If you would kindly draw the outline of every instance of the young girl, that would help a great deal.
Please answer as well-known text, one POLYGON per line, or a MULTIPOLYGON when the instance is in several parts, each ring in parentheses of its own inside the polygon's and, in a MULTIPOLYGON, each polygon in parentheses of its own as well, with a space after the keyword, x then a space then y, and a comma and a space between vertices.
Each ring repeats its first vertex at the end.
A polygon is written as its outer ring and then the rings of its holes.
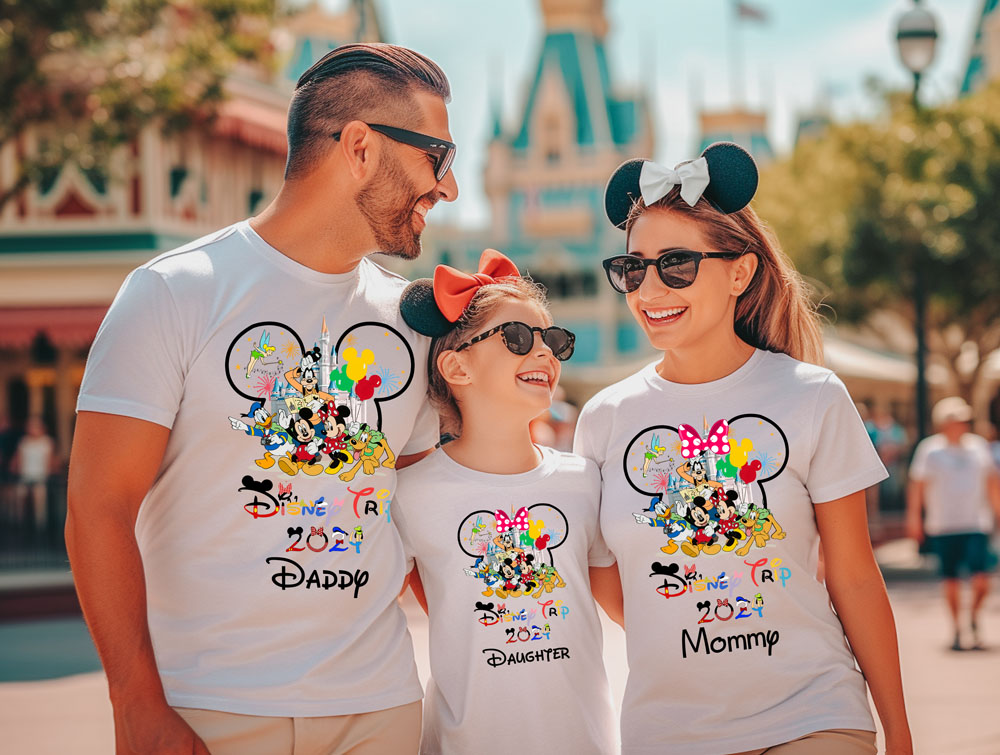
POLYGON ((441 265, 432 279, 412 283, 399 305, 404 319, 417 331, 433 337, 429 363, 430 396, 454 440, 399 474, 392 512, 412 564, 411 587, 429 614, 431 675, 425 703, 422 754, 607 753, 617 749, 612 706, 602 658, 602 630, 591 591, 617 582, 614 560, 604 544, 598 526, 600 475, 595 464, 578 456, 532 445, 528 422, 549 408, 562 363, 573 354, 574 334, 553 325, 542 292, 499 252, 485 251, 475 277, 441 265))
POLYGON ((875 728, 866 697, 866 680, 885 729, 888 753, 910 753, 911 743, 903 702, 894 621, 868 537, 863 490, 887 476, 844 385, 822 362, 821 332, 798 275, 748 204, 757 186, 757 170, 749 155, 734 144, 718 144, 674 171, 638 159, 622 164, 608 183, 605 205, 612 223, 626 231, 626 253, 603 262, 610 284, 621 293, 652 347, 662 353, 657 362, 597 394, 581 412, 574 449, 601 465, 603 483, 601 530, 620 567, 630 670, 621 718, 624 755, 751 753, 875 753, 875 728), (826 584, 817 579, 820 542, 826 566, 826 584), (666 449, 646 465, 652 445, 666 449))

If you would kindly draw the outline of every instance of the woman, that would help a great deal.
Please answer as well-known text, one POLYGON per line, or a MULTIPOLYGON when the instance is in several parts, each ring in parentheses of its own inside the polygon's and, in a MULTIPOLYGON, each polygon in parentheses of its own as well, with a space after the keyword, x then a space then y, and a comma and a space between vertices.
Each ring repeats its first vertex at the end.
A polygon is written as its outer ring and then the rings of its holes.
POLYGON ((597 394, 581 413, 574 450, 600 464, 603 478, 601 530, 619 565, 630 671, 621 714, 624 755, 663 753, 874 753, 875 728, 866 697, 866 679, 884 726, 889 753, 912 752, 903 701, 893 617, 868 537, 863 491, 886 475, 844 385, 820 364, 822 351, 818 322, 798 275, 748 204, 757 186, 757 171, 750 155, 734 144, 718 144, 674 172, 643 160, 625 162, 611 178, 605 195, 609 219, 626 233, 626 253, 604 261, 610 284, 621 293, 652 346, 662 354, 656 363, 597 394), (641 471, 654 434, 667 451, 641 471), (828 576, 825 584, 816 579, 821 542, 828 576))

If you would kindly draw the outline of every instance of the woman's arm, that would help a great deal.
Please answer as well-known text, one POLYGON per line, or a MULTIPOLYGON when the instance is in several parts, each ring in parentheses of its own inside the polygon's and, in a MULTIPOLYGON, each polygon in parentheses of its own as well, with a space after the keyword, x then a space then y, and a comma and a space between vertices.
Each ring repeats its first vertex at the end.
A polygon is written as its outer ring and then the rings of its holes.
POLYGON ((592 594, 597 602, 615 623, 624 628, 623 597, 620 577, 617 564, 606 567, 589 567, 589 575, 592 594))
POLYGON ((911 755, 912 745, 903 696, 897 639, 894 620, 883 579, 874 557, 869 537, 864 490, 814 507, 825 560, 826 585, 849 642, 870 690, 885 732, 887 753, 893 755, 911 755))

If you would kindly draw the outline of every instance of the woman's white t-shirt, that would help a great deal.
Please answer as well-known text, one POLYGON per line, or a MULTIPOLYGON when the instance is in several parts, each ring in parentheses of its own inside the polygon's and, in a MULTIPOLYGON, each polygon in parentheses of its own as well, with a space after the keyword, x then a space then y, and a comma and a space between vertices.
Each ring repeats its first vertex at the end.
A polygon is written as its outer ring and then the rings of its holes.
POLYGON ((875 731, 864 684, 824 585, 816 579, 819 541, 812 504, 832 501, 873 485, 887 476, 844 385, 831 371, 758 349, 740 369, 717 381, 695 385, 668 383, 651 366, 597 394, 582 410, 574 450, 600 464, 603 480, 601 530, 618 562, 623 584, 629 674, 621 717, 623 754, 735 752, 776 745, 822 729, 845 728, 875 731))
POLYGON ((450 754, 566 753, 581 754, 617 752, 613 710, 602 655, 602 630, 589 583, 588 566, 611 566, 615 561, 602 540, 599 527, 600 475, 594 463, 575 455, 541 447, 542 461, 533 471, 504 475, 482 473, 460 465, 440 449, 418 463, 400 471, 392 512, 408 557, 419 571, 428 603, 431 677, 426 694, 421 752, 425 755, 450 754))

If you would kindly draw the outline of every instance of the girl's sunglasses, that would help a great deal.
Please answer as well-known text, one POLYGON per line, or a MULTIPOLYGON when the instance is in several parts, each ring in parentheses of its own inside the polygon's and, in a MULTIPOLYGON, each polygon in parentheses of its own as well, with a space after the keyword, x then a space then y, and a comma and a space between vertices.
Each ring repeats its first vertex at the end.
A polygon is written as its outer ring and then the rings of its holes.
POLYGON ((534 344, 534 332, 540 333, 543 342, 552 352, 556 359, 560 361, 568 360, 574 352, 575 335, 566 329, 554 326, 546 328, 532 327, 522 322, 513 321, 501 324, 473 338, 457 347, 454 351, 460 351, 488 338, 499 332, 506 347, 513 354, 522 356, 528 354, 534 344))
MULTIPOLYGON (((369 128, 386 136, 395 141, 415 147, 429 155, 434 159, 434 171, 436 180, 440 182, 447 174, 453 163, 457 149, 454 143, 409 130, 378 124, 366 124, 369 128)), ((331 135, 334 140, 339 140, 342 132, 337 132, 331 135)))
POLYGON ((698 273, 701 260, 707 258, 737 259, 742 253, 732 252, 700 252, 684 249, 668 250, 653 260, 632 255, 620 255, 604 260, 603 265, 609 282, 614 289, 621 293, 631 293, 640 287, 645 277, 648 267, 655 266, 662 282, 669 288, 678 289, 687 287, 694 283, 698 273))

